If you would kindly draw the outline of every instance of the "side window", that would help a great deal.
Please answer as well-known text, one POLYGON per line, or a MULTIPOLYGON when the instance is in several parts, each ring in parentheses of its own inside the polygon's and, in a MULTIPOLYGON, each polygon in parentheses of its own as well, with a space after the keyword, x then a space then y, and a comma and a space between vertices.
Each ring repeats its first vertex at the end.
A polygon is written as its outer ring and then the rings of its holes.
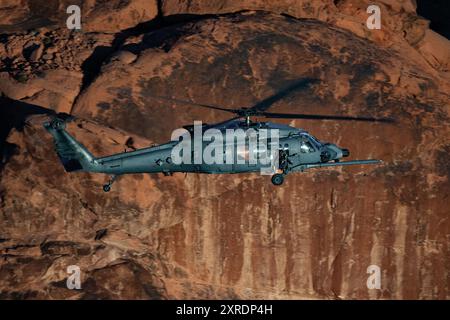
POLYGON ((315 151, 312 145, 309 141, 302 141, 301 144, 300 149, 302 153, 311 153, 315 151))

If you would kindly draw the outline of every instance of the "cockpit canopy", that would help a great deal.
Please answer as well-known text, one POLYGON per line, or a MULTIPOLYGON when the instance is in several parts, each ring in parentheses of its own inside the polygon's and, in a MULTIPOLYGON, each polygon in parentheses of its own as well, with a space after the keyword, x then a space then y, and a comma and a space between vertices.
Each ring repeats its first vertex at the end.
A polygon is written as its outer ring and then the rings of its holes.
POLYGON ((303 153, 311 153, 320 150, 322 144, 314 137, 307 132, 303 132, 299 134, 300 146, 300 152, 303 153))

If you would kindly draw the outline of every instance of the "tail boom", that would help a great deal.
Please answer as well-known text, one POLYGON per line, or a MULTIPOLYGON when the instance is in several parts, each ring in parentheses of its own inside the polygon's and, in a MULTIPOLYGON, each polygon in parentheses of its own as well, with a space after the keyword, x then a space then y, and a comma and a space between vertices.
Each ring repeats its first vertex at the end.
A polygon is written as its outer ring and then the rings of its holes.
POLYGON ((58 118, 54 118, 49 122, 44 123, 44 126, 49 133, 53 136, 56 151, 64 167, 67 172, 82 171, 95 171, 96 163, 95 159, 88 150, 65 130, 65 121, 58 118))

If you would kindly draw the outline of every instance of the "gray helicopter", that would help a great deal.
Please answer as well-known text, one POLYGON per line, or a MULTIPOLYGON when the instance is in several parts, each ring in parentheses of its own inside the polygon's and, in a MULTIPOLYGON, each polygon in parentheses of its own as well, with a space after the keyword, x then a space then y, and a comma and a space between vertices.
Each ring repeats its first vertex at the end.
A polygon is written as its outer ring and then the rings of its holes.
MULTIPOLYGON (((277 133, 276 145, 269 143, 277 161, 271 161, 270 165, 239 160, 248 159, 250 154, 258 158, 260 143, 250 145, 249 139, 244 141, 245 146, 242 150, 234 144, 230 147, 229 141, 224 141, 223 152, 218 156, 223 160, 215 163, 197 162, 181 162, 174 161, 174 151, 180 144, 182 139, 168 142, 160 145, 98 158, 93 156, 86 148, 66 131, 66 123, 71 117, 53 116, 44 126, 54 139, 56 151, 66 171, 71 172, 81 171, 108 174, 112 177, 103 187, 103 192, 109 192, 113 183, 117 177, 126 174, 151 173, 162 173, 167 176, 178 173, 226 174, 259 172, 270 167, 273 173, 271 180, 274 185, 278 186, 283 184, 285 175, 295 172, 302 172, 312 168, 316 168, 357 165, 380 164, 381 160, 364 160, 342 161, 343 158, 349 157, 350 153, 348 149, 341 148, 334 144, 320 141, 304 130, 282 124, 269 122, 252 122, 251 117, 257 117, 287 119, 322 120, 378 122, 394 122, 390 119, 380 119, 368 117, 273 113, 265 111, 276 101, 282 98, 291 91, 305 85, 302 81, 267 99, 250 108, 230 109, 209 105, 201 104, 164 97, 157 97, 158 99, 169 100, 174 103, 191 105, 235 114, 235 117, 224 122, 211 125, 204 124, 200 127, 202 134, 212 129, 225 135, 230 130, 252 130, 256 135, 255 139, 259 142, 260 132, 277 133)), ((187 134, 194 133, 194 126, 187 126, 183 128, 187 134)), ((202 140, 200 152, 206 149, 209 143, 202 140)), ((188 153, 195 153, 194 147, 191 143, 188 153)), ((267 154, 268 149, 266 144, 265 150, 267 154)))

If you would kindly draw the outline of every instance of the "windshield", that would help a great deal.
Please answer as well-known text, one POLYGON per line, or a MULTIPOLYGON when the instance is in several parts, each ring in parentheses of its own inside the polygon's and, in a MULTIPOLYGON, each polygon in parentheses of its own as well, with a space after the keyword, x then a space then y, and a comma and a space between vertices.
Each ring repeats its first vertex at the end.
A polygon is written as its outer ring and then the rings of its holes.
POLYGON ((309 138, 313 143, 316 147, 318 149, 320 149, 321 143, 316 138, 311 135, 308 135, 309 138))
POLYGON ((314 147, 315 146, 318 150, 319 148, 319 146, 315 145, 314 139, 313 141, 311 138, 312 137, 306 134, 302 134, 301 136, 300 134, 300 151, 303 153, 311 153, 316 151, 314 147))

